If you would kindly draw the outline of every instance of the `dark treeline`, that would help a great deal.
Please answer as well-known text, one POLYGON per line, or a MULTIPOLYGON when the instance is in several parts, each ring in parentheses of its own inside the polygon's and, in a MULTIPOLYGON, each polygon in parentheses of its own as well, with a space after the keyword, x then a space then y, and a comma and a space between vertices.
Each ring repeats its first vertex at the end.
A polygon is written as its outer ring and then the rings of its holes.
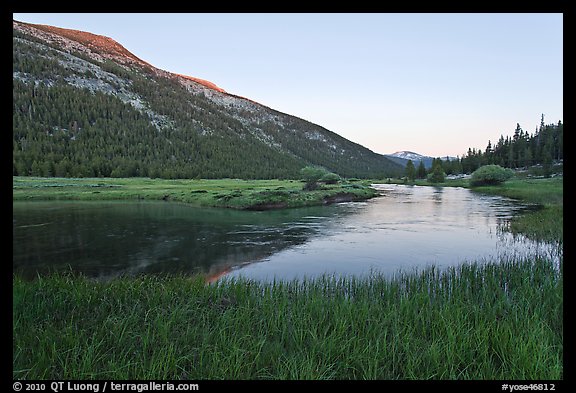
POLYGON ((501 136, 494 146, 490 140, 484 150, 469 148, 467 154, 461 158, 460 163, 463 173, 471 173, 482 165, 493 164, 514 169, 540 165, 547 167, 551 166, 553 162, 563 160, 563 125, 561 121, 555 124, 545 124, 543 114, 540 125, 533 134, 523 130, 518 123, 512 136, 501 136))
MULTIPOLYGON (((542 175, 549 175, 554 163, 563 161, 563 125, 561 121, 555 124, 545 124, 543 114, 540 125, 533 134, 524 131, 518 123, 512 136, 501 136, 495 145, 489 140, 485 149, 469 148, 466 154, 453 160, 435 158, 434 163, 438 162, 446 175, 459 174, 470 174, 483 165, 494 164, 513 169, 525 169, 535 166, 540 166, 542 175)), ((415 178, 425 178, 432 170, 425 170, 423 163, 415 162, 411 170, 406 172, 413 172, 415 178)))

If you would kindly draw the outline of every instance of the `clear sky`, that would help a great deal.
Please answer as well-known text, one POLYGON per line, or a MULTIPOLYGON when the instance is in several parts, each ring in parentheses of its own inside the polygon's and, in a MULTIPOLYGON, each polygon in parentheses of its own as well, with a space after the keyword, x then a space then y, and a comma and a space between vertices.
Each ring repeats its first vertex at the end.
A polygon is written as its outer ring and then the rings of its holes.
POLYGON ((546 125, 563 119, 563 15, 559 13, 395 13, 364 14, 360 13, 199 13, 181 14, 159 13, 80 14, 70 13, 15 13, 14 20, 43 24, 86 31, 111 37, 140 58, 161 69, 209 80, 230 93, 246 97, 277 110, 311 121, 382 154, 408 150, 431 156, 462 155, 471 147, 484 150, 489 140, 496 142, 500 135, 512 135, 518 122, 525 131, 534 133, 543 112, 546 125))

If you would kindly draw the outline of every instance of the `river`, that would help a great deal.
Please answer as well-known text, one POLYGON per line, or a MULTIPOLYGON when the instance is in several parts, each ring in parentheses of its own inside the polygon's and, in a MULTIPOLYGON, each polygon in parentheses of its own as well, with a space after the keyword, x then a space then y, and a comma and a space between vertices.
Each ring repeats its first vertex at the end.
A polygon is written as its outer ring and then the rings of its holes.
POLYGON ((549 247, 502 231, 501 225, 527 206, 507 198, 478 194, 467 189, 379 184, 374 186, 383 195, 364 202, 342 203, 329 206, 254 212, 209 208, 198 208, 172 202, 115 201, 109 202, 48 201, 44 202, 13 202, 13 271, 28 278, 51 272, 72 271, 100 279, 109 279, 117 276, 160 273, 207 274, 209 282, 223 277, 244 277, 262 281, 299 279, 330 275, 363 276, 376 273, 393 275, 399 272, 420 269, 433 264, 441 268, 473 261, 492 261, 504 256, 519 256, 550 253, 549 247))

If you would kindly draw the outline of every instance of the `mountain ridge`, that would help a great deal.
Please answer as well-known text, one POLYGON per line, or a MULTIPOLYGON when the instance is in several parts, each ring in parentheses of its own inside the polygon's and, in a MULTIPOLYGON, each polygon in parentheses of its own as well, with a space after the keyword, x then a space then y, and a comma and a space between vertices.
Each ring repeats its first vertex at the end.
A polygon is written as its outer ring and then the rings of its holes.
POLYGON ((214 83, 203 79, 186 75, 163 70, 143 60, 135 55, 111 37, 96 34, 79 30, 62 28, 54 26, 39 24, 32 24, 13 20, 13 26, 21 29, 26 27, 43 31, 50 34, 63 37, 96 50, 97 52, 102 51, 109 53, 116 54, 116 60, 127 58, 158 73, 167 73, 187 80, 191 80, 204 86, 217 91, 228 94, 225 90, 219 87, 214 83))
POLYGON ((320 126, 253 101, 227 92, 212 82, 159 69, 139 58, 111 38, 80 31, 13 21, 14 139, 14 174, 75 174, 91 176, 232 177, 298 177, 300 167, 307 165, 318 165, 347 177, 379 177, 397 172, 402 168, 387 158, 320 126), (82 170, 72 167, 71 161, 78 162, 82 170), (78 149, 84 149, 85 158, 78 149))

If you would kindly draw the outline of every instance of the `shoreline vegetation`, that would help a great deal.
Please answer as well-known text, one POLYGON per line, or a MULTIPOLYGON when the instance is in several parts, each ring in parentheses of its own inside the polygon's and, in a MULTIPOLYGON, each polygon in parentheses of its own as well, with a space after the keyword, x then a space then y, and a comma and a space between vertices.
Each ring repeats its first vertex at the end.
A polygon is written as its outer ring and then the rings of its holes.
POLYGON ((61 275, 26 282, 19 278, 13 280, 13 379, 151 379, 155 380, 204 379, 410 379, 558 380, 563 378, 563 317, 562 274, 545 259, 507 261, 479 265, 467 264, 442 272, 432 268, 418 274, 400 275, 392 280, 377 276, 367 280, 329 277, 302 282, 278 282, 272 285, 243 280, 226 280, 207 286, 201 278, 146 276, 99 282, 80 277, 61 275))
MULTIPOLYGON (((327 277, 306 281, 260 283, 243 279, 222 279, 207 286, 203 276, 155 276, 127 277, 101 282, 67 273, 38 278, 31 281, 13 276, 13 379, 281 379, 486 380, 563 380, 563 183, 561 178, 543 179, 513 179, 498 187, 478 187, 474 191, 510 196, 539 207, 514 219, 506 229, 540 240, 558 243, 558 261, 547 255, 465 263, 443 271, 433 267, 417 272, 403 272, 390 279, 376 275, 367 279, 327 277)), ((183 192, 185 181, 159 180, 163 186, 155 188, 152 179, 51 179, 13 178, 13 200, 70 199, 111 199, 120 196, 137 201, 139 197, 195 202, 199 206, 221 200, 222 206, 243 200, 255 201, 260 192, 302 190, 301 181, 260 181, 259 188, 239 180, 202 181, 205 192, 183 192)), ((366 181, 350 182, 368 188, 366 181)), ((334 195, 344 191, 333 188, 334 195)))
MULTIPOLYGON (((413 185, 448 187, 462 187, 469 188, 474 192, 501 196, 518 200, 532 207, 524 213, 512 218, 505 229, 515 234, 520 234, 526 236, 532 240, 563 243, 563 176, 556 176, 547 178, 538 178, 516 177, 500 185, 470 187, 468 179, 447 180, 444 182, 433 185, 424 180, 414 182, 413 185)), ((405 184, 404 181, 398 180, 397 184, 405 184)))
POLYGON ((304 182, 297 180, 251 180, 231 179, 203 180, 132 178, 52 178, 30 177, 13 177, 13 201, 64 200, 160 200, 186 203, 198 207, 212 207, 251 210, 265 210, 319 205, 350 201, 362 201, 379 195, 366 181, 354 180, 337 184, 322 184, 318 189, 311 191, 303 191, 304 182))

